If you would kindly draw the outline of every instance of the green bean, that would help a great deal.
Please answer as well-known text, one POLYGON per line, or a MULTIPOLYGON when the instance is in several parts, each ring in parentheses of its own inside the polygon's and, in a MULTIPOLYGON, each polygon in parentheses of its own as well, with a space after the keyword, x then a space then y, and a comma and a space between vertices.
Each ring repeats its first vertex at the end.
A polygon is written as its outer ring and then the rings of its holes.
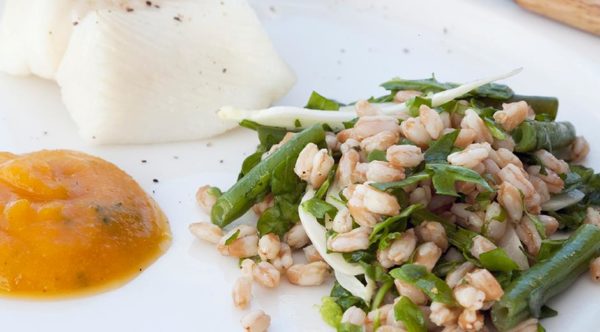
POLYGON ((292 159, 295 160, 304 147, 310 143, 318 143, 324 140, 325 136, 325 132, 320 125, 314 125, 294 135, 292 139, 286 143, 280 148, 249 171, 245 176, 240 179, 226 192, 218 198, 211 212, 211 221, 222 228, 241 216, 253 206, 269 189, 272 172, 280 164, 292 159))
POLYGON ((525 101, 531 107, 532 107, 536 115, 544 115, 550 120, 555 120, 558 110, 559 103, 558 99, 554 97, 542 96, 513 95, 510 99, 506 100, 501 100, 489 98, 478 98, 477 101, 482 102, 486 106, 501 109, 503 103, 508 103, 521 101, 525 101))
POLYGON ((526 101, 529 106, 532 107, 536 115, 544 114, 551 120, 555 120, 558 110, 559 103, 558 99, 554 97, 540 96, 532 96, 514 95, 511 99, 505 102, 526 101))
POLYGON ((585 224, 580 227, 565 243, 559 250, 546 260, 540 262, 524 272, 506 288, 504 296, 493 306, 491 315, 494 325, 501 331, 505 331, 513 327, 530 316, 539 317, 544 303, 548 300, 562 291, 575 281, 580 274, 587 270, 589 262, 600 252, 600 228, 594 225, 585 224))
POLYGON ((572 143, 576 136, 575 128, 570 122, 551 122, 529 121, 525 121, 513 131, 512 136, 516 144, 515 151, 520 152, 529 152, 541 149, 545 149, 551 151, 565 147, 572 143))

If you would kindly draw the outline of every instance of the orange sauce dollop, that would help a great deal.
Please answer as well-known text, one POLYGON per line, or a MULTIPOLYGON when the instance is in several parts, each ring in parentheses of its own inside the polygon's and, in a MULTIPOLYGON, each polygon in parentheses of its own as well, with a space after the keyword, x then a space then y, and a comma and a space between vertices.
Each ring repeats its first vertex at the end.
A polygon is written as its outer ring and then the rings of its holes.
POLYGON ((0 153, 0 294, 30 297, 49 296, 69 296, 101 290, 117 286, 133 278, 153 262, 167 249, 170 242, 170 230, 165 216, 154 202, 131 177, 114 165, 99 158, 73 151, 57 150, 53 151, 41 151, 23 155, 0 153))

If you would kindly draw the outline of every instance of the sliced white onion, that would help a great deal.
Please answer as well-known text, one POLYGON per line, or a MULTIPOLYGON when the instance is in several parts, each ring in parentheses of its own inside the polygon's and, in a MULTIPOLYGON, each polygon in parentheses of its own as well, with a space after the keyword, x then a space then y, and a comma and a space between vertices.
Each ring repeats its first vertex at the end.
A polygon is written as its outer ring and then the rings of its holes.
MULTIPOLYGON (((343 122, 349 121, 357 117, 356 111, 354 106, 349 106, 341 107, 339 111, 335 112, 329 111, 313 110, 299 107, 285 106, 280 106, 259 110, 244 110, 228 106, 219 109, 218 113, 219 117, 225 120, 240 121, 245 119, 253 121, 263 125, 282 127, 290 129, 297 129, 297 121, 300 121, 301 126, 305 127, 317 124, 327 124, 336 131, 344 128, 343 122)), ((519 73, 523 68, 519 68, 507 73, 475 81, 464 84, 455 88, 433 94, 431 98, 433 107, 437 107, 457 98, 479 87, 492 82, 510 77, 519 73)), ((407 109, 406 103, 383 103, 377 105, 384 114, 392 115, 407 109)))
POLYGON ((504 235, 500 241, 499 240, 499 245, 506 253, 518 266, 520 270, 525 270, 529 268, 528 260, 525 254, 524 254, 522 245, 515 230, 513 225, 509 224, 504 235))
POLYGON ((354 276, 344 274, 338 271, 334 270, 334 274, 336 279, 341 286, 355 296, 359 297, 365 301, 365 302, 369 303, 375 291, 376 286, 375 282, 368 278, 366 278, 367 282, 367 285, 363 285, 363 283, 354 276))
POLYGON ((507 73, 483 79, 478 80, 468 83, 462 85, 455 88, 443 91, 437 93, 432 96, 432 106, 435 107, 442 105, 463 95, 486 84, 513 76, 521 72, 523 68, 517 68, 507 73))
MULTIPOLYGON (((358 264, 348 263, 340 253, 327 253, 326 235, 327 230, 320 224, 314 216, 307 212, 300 206, 298 210, 300 219, 304 229, 315 248, 327 263, 337 272, 350 276, 364 274, 365 270, 358 264)), ((307 191, 302 200, 302 202, 309 200, 314 196, 315 190, 309 187, 308 186, 307 191)))
POLYGON ((585 196, 585 194, 579 190, 575 189, 570 191, 553 196, 552 198, 541 205, 543 211, 557 211, 559 210, 575 204, 582 200, 585 196))

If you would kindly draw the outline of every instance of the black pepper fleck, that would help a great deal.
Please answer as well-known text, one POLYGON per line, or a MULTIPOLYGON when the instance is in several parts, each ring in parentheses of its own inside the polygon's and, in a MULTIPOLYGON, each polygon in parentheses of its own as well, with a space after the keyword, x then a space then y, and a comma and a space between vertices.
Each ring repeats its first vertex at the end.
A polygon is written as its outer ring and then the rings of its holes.
POLYGON ((183 21, 182 20, 181 16, 179 14, 177 17, 176 15, 173 19, 179 22, 183 21))
POLYGON ((80 23, 77 21, 76 21, 72 23, 74 24, 72 25, 76 26, 80 23))
POLYGON ((147 6, 152 6, 152 2, 151 1, 147 1, 145 2, 147 6))
POLYGON ((224 160, 219 160, 219 163, 222 164, 224 163, 224 160))
POLYGON ((405 48, 402 50, 404 54, 406 54, 410 53, 410 50, 407 48, 405 48))
POLYGON ((154 184, 155 183, 159 183, 159 180, 155 178, 156 179, 153 179, 154 184))
POLYGON ((129 7, 127 7, 126 10, 128 12, 132 12, 135 10, 133 8, 129 7))
POLYGON ((142 163, 147 163, 147 160, 141 160, 142 163))
POLYGON ((227 68, 223 68, 222 71, 222 73, 226 73, 227 72, 227 68))
POLYGON ((177 156, 173 156, 173 159, 177 160, 180 158, 177 156))

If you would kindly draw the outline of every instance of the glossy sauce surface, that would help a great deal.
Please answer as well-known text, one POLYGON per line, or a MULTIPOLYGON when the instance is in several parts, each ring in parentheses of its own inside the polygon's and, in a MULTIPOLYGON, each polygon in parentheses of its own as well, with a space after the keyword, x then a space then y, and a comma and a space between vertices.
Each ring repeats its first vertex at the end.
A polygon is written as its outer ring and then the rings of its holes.
POLYGON ((73 151, 57 150, 53 151, 41 151, 19 156, 0 152, 0 295, 36 297, 74 296, 118 286, 136 276, 154 261, 167 249, 170 242, 170 232, 166 218, 159 208, 131 177, 114 165, 99 158, 73 151))

